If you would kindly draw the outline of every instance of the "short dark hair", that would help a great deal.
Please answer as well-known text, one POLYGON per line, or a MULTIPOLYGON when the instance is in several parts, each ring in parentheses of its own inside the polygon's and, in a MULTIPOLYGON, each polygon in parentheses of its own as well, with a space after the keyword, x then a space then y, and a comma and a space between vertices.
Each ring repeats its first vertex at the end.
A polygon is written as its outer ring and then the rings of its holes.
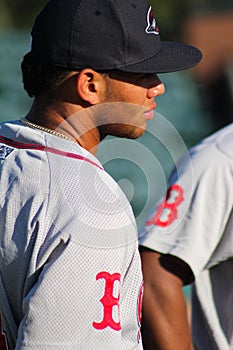
POLYGON ((30 97, 37 97, 44 94, 48 94, 56 90, 56 89, 67 76, 71 70, 65 69, 67 68, 57 67, 45 64, 39 64, 32 61, 30 52, 24 56, 21 66, 23 81, 24 88, 30 97))

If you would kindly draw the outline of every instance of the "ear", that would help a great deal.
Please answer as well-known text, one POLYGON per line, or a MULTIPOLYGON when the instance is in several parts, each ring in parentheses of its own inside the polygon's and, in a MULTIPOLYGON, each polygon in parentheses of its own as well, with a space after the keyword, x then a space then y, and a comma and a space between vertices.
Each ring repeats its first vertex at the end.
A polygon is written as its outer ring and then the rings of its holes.
POLYGON ((76 86, 78 94, 84 101, 88 102, 92 105, 94 105, 100 103, 101 98, 101 94, 103 94, 104 83, 103 78, 101 74, 91 69, 82 69, 84 70, 80 71, 77 77, 77 81, 76 86))

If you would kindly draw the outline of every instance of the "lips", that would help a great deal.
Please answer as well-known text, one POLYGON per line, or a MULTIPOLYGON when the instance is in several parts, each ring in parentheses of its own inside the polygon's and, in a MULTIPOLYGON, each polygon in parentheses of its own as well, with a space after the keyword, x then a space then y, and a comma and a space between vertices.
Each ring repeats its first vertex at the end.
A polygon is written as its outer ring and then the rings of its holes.
POLYGON ((148 111, 143 114, 145 118, 145 119, 149 120, 153 119, 154 115, 154 111, 152 110, 150 110, 148 111))
POLYGON ((144 112, 143 116, 144 114, 145 119, 149 120, 153 119, 154 115, 154 111, 156 107, 156 104, 154 105, 150 108, 151 109, 145 112, 144 112))

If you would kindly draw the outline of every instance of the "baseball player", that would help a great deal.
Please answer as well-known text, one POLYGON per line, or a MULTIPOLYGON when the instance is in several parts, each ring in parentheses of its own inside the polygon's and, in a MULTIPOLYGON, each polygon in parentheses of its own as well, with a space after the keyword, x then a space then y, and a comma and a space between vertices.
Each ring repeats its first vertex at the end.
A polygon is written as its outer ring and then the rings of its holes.
POLYGON ((145 1, 105 0, 51 0, 37 17, 32 30, 32 44, 30 52, 25 55, 22 65, 24 87, 28 94, 35 99, 27 115, 13 122, 7 122, 0 125, 0 203, 0 311, 8 350, 44 349, 118 349, 142 349, 140 331, 143 284, 135 220, 130 205, 116 183, 105 171, 95 156, 99 142, 107 135, 136 138, 144 134, 147 120, 152 118, 156 105, 154 98, 164 92, 164 86, 156 74, 191 67, 200 61, 201 55, 198 49, 181 44, 161 41, 151 7, 145 1))
POLYGON ((146 221, 145 226, 141 233, 140 239, 142 260, 145 283, 144 306, 145 328, 144 332, 145 343, 151 341, 145 349, 180 349, 191 349, 187 317, 182 289, 182 285, 194 282, 192 290, 192 336, 195 350, 228 350, 233 349, 233 220, 232 212, 233 206, 233 159, 232 155, 233 139, 233 123, 225 128, 205 139, 190 150, 189 154, 185 155, 171 176, 167 193, 163 200, 156 206, 146 221))

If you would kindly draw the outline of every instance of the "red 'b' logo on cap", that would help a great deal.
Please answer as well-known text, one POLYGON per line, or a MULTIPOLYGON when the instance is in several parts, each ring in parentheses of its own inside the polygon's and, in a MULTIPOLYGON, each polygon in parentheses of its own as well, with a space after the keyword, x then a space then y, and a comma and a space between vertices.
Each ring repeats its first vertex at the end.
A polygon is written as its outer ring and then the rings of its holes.
POLYGON ((158 35, 159 33, 159 29, 157 25, 156 21, 154 17, 152 8, 150 5, 147 15, 147 24, 146 33, 150 34, 154 34, 158 35))

